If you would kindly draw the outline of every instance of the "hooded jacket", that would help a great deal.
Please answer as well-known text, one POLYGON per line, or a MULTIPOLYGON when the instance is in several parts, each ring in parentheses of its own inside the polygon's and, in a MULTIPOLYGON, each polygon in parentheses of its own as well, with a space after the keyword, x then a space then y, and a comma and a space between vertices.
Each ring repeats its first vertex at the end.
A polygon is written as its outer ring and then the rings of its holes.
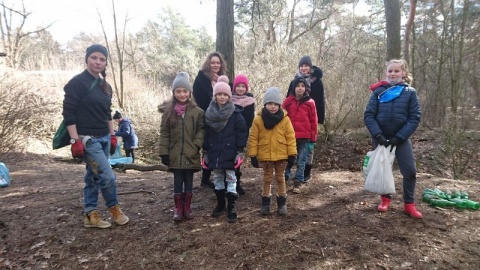
MULTIPOLYGON (((322 70, 318 66, 313 66, 312 70, 312 74, 310 76, 312 79, 314 76, 315 80, 310 84, 310 91, 309 96, 314 100, 317 112, 317 118, 319 124, 324 124, 325 120, 325 93, 323 84, 322 80, 323 74, 322 70)), ((295 93, 295 87, 294 83, 295 79, 290 82, 287 93, 287 96, 295 93)), ((299 76, 299 74, 296 74, 295 77, 299 76)))
POLYGON ((130 119, 126 118, 124 118, 120 121, 118 131, 115 132, 115 136, 121 136, 122 138, 124 149, 134 149, 138 147, 138 138, 136 134, 130 119))
POLYGON ((364 113, 364 122, 372 137, 382 134, 387 139, 392 139, 393 137, 397 137, 403 141, 407 140, 415 131, 419 124, 421 117, 421 109, 415 89, 409 86, 405 83, 401 83, 400 85, 405 86, 399 97, 389 102, 379 103, 378 96, 383 92, 393 86, 384 84, 373 90, 364 113))
POLYGON ((252 128, 249 136, 248 151, 248 155, 252 157, 256 156, 259 161, 273 161, 286 160, 289 156, 293 156, 297 155, 295 132, 286 111, 284 109, 284 116, 282 120, 271 129, 265 129, 261 111, 259 111, 253 121, 252 128))
POLYGON ((298 101, 294 95, 289 96, 283 101, 282 108, 286 110, 294 128, 295 132, 296 139, 307 139, 312 142, 316 142, 318 134, 318 125, 317 114, 314 101, 306 94, 298 101))
POLYGON ((216 132, 206 124, 205 129, 204 149, 207 153, 208 159, 208 165, 209 169, 224 169, 233 170, 237 152, 243 152, 243 150, 246 146, 248 137, 248 132, 245 121, 237 107, 228 120, 226 125, 220 132, 216 132))
MULTIPOLYGON (((202 146, 204 138, 204 111, 194 104, 189 104, 183 116, 178 116, 178 123, 173 127, 167 127, 162 118, 162 123, 160 129, 160 144, 159 155, 168 155, 170 160, 169 165, 169 169, 192 169, 197 172, 201 169, 200 160, 200 150, 202 146)), ((166 103, 164 103, 158 107, 160 114, 164 112, 166 103)))

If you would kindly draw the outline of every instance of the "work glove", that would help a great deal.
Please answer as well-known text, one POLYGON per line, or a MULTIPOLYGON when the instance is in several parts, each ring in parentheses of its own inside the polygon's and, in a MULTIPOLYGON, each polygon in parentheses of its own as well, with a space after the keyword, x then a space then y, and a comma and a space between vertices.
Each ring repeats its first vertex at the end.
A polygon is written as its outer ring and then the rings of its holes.
POLYGON ((170 162, 169 158, 169 155, 160 155, 162 162, 164 165, 169 166, 169 160, 170 162))
POLYGON ((208 166, 208 157, 206 152, 204 152, 202 157, 201 162, 202 168, 207 170, 209 169, 208 166))
POLYGON ((390 152, 392 152, 393 148, 397 146, 401 143, 401 139, 395 136, 394 138, 389 141, 389 145, 391 146, 390 152))
POLYGON ((315 142, 310 141, 308 144, 309 151, 312 152, 314 150, 315 142))
POLYGON ((293 167, 293 164, 294 166, 296 160, 296 156, 288 156, 287 163, 288 167, 293 167))
POLYGON ((75 158, 82 158, 84 155, 84 148, 81 140, 76 140, 76 142, 75 143, 71 145, 71 149, 72 157, 75 158))
POLYGON ((110 149, 110 155, 113 155, 115 153, 117 146, 117 137, 115 135, 111 135, 110 142, 111 142, 110 149))
POLYGON ((388 147, 389 143, 386 139, 382 134, 380 134, 375 137, 378 143, 378 144, 383 146, 388 147))
POLYGON ((237 154, 235 158, 234 167, 234 169, 237 169, 243 164, 244 160, 243 156, 243 152, 237 152, 237 154))
POLYGON ((257 158, 255 157, 257 156, 252 156, 251 159, 251 163, 253 167, 258 168, 259 168, 259 163, 257 158))

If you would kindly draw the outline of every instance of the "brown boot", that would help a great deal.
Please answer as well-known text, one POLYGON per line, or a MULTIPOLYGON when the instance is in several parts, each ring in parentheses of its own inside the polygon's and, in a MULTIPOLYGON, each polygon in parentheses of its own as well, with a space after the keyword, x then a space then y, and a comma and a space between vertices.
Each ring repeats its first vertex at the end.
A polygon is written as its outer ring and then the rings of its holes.
POLYGON ((175 209, 174 210, 174 218, 173 216, 174 221, 182 221, 183 219, 183 215, 184 211, 183 206, 182 194, 181 193, 178 193, 174 194, 175 209))
POLYGON ((415 204, 416 203, 405 203, 404 206, 404 211, 412 217, 415 218, 420 219, 424 216, 416 209, 415 204))
POLYGON ((381 203, 377 208, 378 211, 381 212, 387 212, 392 199, 384 195, 382 195, 381 198, 382 202, 381 203))
POLYGON ((183 196, 184 210, 183 212, 185 219, 193 219, 193 217, 191 213, 191 202, 193 193, 191 192, 186 192, 182 194, 184 195, 183 196))
POLYGON ((92 211, 88 214, 84 214, 83 216, 84 226, 88 228, 107 228, 111 227, 111 223, 108 222, 101 219, 101 217, 97 210, 93 210, 95 211, 92 211))
POLYGON ((109 208, 109 212, 111 213, 112 218, 116 224, 121 225, 126 225, 124 224, 128 223, 129 219, 122 211, 118 205, 116 205, 114 206, 109 208))

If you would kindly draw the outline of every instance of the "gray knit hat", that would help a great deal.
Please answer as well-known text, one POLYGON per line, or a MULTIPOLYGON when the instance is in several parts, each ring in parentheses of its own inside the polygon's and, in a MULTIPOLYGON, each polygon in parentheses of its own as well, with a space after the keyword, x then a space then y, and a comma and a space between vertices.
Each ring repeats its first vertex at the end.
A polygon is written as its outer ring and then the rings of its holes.
POLYGON ((311 58, 307 55, 303 56, 300 60, 298 65, 299 67, 304 64, 306 64, 311 68, 313 68, 312 62, 311 58))
POLYGON ((98 44, 96 44, 89 46, 86 50, 85 61, 87 64, 87 60, 90 55, 95 52, 99 52, 102 53, 108 60, 108 53, 107 49, 103 46, 98 44))
POLYGON ((189 80, 189 76, 188 73, 184 72, 179 72, 174 80, 172 84, 172 91, 173 91, 178 88, 184 88, 190 91, 191 92, 193 91, 189 80))
POLYGON ((271 87, 267 89, 264 95, 264 99, 263 103, 264 107, 267 103, 272 102, 281 105, 282 103, 282 97, 280 91, 281 90, 277 87, 271 87))

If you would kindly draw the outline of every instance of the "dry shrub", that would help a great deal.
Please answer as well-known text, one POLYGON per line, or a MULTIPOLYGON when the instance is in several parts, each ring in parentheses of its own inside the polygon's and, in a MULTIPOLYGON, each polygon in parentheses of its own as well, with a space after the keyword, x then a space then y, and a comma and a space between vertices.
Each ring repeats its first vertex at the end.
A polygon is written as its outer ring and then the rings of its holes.
MULTIPOLYGON (((167 99, 171 98, 172 93, 169 86, 165 85, 161 85, 154 90, 142 85, 140 81, 132 78, 127 80, 129 85, 126 85, 125 89, 125 108, 121 110, 124 116, 129 118, 132 122, 139 139, 139 148, 135 155, 147 163, 158 163, 158 150, 161 115, 158 111, 158 105, 167 99)), ((115 111, 115 107, 111 110, 115 111)))
POLYGON ((30 138, 46 136, 51 130, 51 117, 56 110, 54 103, 50 100, 48 95, 45 95, 26 80, 5 73, 0 80, 0 159, 2 160, 8 157, 9 154, 15 152, 23 152, 30 138))

